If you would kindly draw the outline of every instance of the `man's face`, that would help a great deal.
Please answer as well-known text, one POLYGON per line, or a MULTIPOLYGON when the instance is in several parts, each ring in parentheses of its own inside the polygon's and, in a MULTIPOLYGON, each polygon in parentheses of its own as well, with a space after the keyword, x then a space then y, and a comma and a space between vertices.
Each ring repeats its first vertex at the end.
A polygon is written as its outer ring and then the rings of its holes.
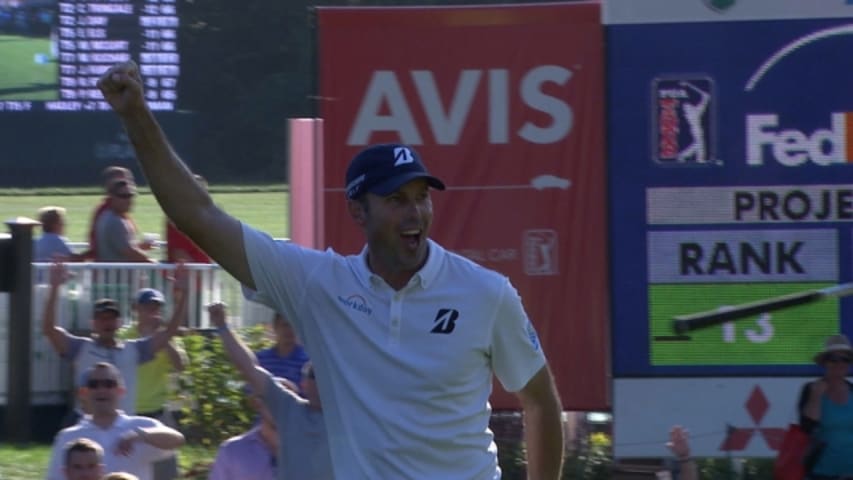
POLYGON ((148 302, 136 304, 137 316, 139 322, 148 326, 159 326, 163 320, 162 314, 163 306, 160 302, 148 302))
POLYGON ((292 326, 284 317, 279 314, 277 314, 273 322, 273 326, 276 337, 276 340, 279 345, 293 345, 296 341, 296 336, 292 326))
POLYGON ((119 382, 118 378, 114 373, 107 369, 96 369, 90 373, 84 386, 84 392, 88 402, 89 407, 93 415, 102 414, 111 414, 116 410, 119 400, 124 391, 119 382))
POLYGON ((132 191, 129 185, 125 184, 114 188, 110 194, 110 204, 116 213, 126 213, 130 211, 132 207, 133 200, 135 196, 135 192, 132 191))
POLYGON ((427 255, 427 240, 433 216, 432 205, 427 180, 417 179, 405 184, 397 191, 387 196, 383 197, 367 193, 367 207, 362 219, 357 219, 364 229, 372 252, 382 257, 381 261, 390 268, 407 271, 416 270, 423 264, 427 255))
POLYGON ((100 339, 111 340, 115 338, 115 334, 121 323, 118 315, 113 312, 107 311, 95 313, 93 319, 93 330, 100 339))
POLYGON ((96 452, 90 451, 75 451, 70 454, 67 465, 64 468, 66 480, 99 480, 104 474, 104 466, 101 462, 96 452))

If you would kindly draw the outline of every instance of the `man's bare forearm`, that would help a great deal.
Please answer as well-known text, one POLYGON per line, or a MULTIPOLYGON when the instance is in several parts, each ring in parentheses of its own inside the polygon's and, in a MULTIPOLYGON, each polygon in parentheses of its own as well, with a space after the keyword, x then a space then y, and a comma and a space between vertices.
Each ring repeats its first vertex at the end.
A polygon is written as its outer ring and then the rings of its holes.
POLYGON ((194 179, 191 172, 172 148, 150 109, 139 108, 130 113, 121 114, 121 118, 154 195, 163 210, 179 229, 188 236, 212 258, 243 284, 254 287, 254 281, 249 268, 243 245, 241 223, 216 207, 207 191, 194 179))
POLYGON ((182 231, 193 237, 193 233, 198 231, 200 218, 199 213, 214 206, 206 191, 194 180, 191 172, 171 147, 163 131, 150 110, 146 108, 120 117, 133 145, 146 178, 157 200, 167 215, 182 231))
POLYGON ((524 409, 525 437, 527 449, 528 480, 558 480, 561 476, 564 446, 560 404, 556 402, 538 405, 524 409))

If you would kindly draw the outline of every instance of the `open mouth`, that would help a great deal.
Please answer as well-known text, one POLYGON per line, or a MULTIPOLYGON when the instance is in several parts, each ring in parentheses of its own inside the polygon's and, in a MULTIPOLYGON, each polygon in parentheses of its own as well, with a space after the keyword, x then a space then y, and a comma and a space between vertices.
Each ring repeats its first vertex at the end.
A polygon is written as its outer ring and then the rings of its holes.
POLYGON ((401 232, 400 236, 404 246, 410 250, 416 250, 419 246, 422 240, 422 231, 418 229, 410 229, 401 232))

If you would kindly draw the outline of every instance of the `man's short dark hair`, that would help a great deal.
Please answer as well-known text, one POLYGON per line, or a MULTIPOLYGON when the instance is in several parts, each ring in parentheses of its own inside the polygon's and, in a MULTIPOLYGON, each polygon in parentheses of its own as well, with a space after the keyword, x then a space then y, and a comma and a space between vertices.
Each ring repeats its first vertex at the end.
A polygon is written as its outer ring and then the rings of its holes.
POLYGON ((119 369, 114 365, 110 363, 106 362, 98 362, 92 366, 83 373, 82 379, 82 383, 85 384, 90 378, 93 373, 98 370, 105 370, 113 374, 119 386, 124 386, 124 380, 122 375, 119 369))
POLYGON ((99 444, 87 438, 78 438, 65 444, 64 449, 64 463, 66 467, 70 465, 71 457, 73 453, 78 452, 84 453, 89 452, 95 452, 100 463, 102 463, 104 454, 103 449, 99 444))

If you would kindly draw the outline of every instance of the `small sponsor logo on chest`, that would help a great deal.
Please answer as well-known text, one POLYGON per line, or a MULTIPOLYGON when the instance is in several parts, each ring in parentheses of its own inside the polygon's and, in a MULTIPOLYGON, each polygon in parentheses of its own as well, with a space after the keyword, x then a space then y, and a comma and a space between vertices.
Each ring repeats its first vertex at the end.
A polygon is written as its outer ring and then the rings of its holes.
POLYGON ((339 296, 337 298, 340 303, 349 308, 353 310, 364 314, 368 316, 372 314, 373 310, 370 306, 362 296, 357 294, 352 294, 347 297, 339 296))

